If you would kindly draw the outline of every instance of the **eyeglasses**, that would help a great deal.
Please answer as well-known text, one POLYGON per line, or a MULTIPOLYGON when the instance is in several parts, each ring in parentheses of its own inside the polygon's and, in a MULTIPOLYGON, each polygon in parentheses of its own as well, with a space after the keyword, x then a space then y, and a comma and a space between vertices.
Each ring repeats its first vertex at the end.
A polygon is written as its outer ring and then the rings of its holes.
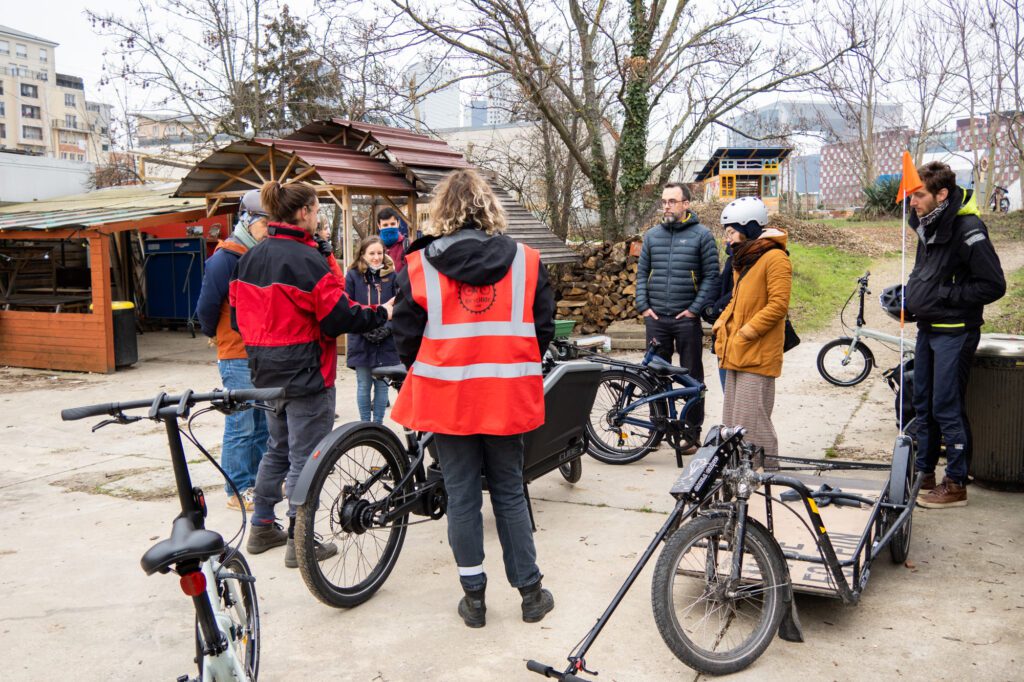
POLYGON ((686 200, 682 200, 670 199, 666 200, 664 199, 660 201, 662 206, 671 206, 677 204, 681 204, 686 203, 686 200))

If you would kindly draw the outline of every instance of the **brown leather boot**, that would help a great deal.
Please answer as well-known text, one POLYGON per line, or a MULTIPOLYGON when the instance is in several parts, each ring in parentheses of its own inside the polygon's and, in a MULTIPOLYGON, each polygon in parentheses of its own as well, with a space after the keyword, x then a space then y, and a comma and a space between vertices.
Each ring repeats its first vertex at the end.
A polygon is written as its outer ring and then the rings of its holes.
POLYGON ((935 509, 967 506, 967 497, 966 488, 954 482, 947 477, 937 486, 925 495, 918 498, 917 503, 922 507, 935 509))
POLYGON ((936 487, 936 477, 934 472, 923 474, 922 483, 919 495, 922 495, 928 491, 934 490, 936 487))

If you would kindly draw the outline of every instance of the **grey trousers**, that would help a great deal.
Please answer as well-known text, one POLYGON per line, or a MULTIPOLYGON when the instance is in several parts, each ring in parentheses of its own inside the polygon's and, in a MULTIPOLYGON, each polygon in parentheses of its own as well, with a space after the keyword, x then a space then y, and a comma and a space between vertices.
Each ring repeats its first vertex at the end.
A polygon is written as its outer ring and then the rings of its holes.
MULTIPOLYGON (((285 494, 290 497, 301 470, 318 442, 331 431, 334 421, 336 394, 335 388, 331 387, 315 394, 277 400, 274 413, 267 413, 267 423, 269 434, 267 449, 260 463, 256 479, 252 521, 254 525, 265 525, 274 522, 274 507, 282 500, 281 483, 285 481, 285 494)), ((294 518, 297 508, 289 503, 288 517, 294 518)))
POLYGON ((524 445, 522 435, 508 436, 475 435, 461 436, 437 434, 435 438, 440 466, 448 497, 447 513, 449 542, 455 558, 463 588, 469 590, 483 589, 487 581, 483 566, 484 557, 481 472, 486 477, 503 557, 506 576, 512 586, 518 588, 532 585, 542 578, 536 562, 536 552, 523 484, 524 445))

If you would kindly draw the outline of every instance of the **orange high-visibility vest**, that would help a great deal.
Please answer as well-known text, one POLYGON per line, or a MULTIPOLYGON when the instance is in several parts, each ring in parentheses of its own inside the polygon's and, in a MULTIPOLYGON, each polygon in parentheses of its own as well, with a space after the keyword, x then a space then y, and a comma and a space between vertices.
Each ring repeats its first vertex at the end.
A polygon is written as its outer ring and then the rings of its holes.
POLYGON ((512 435, 531 431, 544 423, 544 397, 540 355, 533 315, 539 264, 538 251, 518 243, 516 257, 503 279, 492 285, 475 286, 449 278, 432 266, 419 250, 406 256, 413 301, 427 312, 427 322, 418 354, 400 391, 391 418, 409 429, 455 435, 512 435))

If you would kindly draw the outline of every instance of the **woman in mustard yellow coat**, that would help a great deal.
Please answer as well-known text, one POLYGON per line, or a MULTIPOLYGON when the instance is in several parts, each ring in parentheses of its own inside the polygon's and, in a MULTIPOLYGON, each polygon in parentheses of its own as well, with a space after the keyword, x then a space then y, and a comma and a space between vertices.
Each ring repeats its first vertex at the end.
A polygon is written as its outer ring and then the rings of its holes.
POLYGON ((722 213, 726 241, 731 244, 734 284, 732 299, 714 325, 716 354, 721 368, 726 370, 723 422, 728 426, 740 425, 748 429, 748 440, 764 448, 767 468, 777 467, 778 439, 771 419, 775 398, 775 378, 781 375, 785 332, 792 280, 792 267, 786 250, 787 236, 783 231, 767 227, 767 212, 761 199, 746 197, 730 203, 722 213))

